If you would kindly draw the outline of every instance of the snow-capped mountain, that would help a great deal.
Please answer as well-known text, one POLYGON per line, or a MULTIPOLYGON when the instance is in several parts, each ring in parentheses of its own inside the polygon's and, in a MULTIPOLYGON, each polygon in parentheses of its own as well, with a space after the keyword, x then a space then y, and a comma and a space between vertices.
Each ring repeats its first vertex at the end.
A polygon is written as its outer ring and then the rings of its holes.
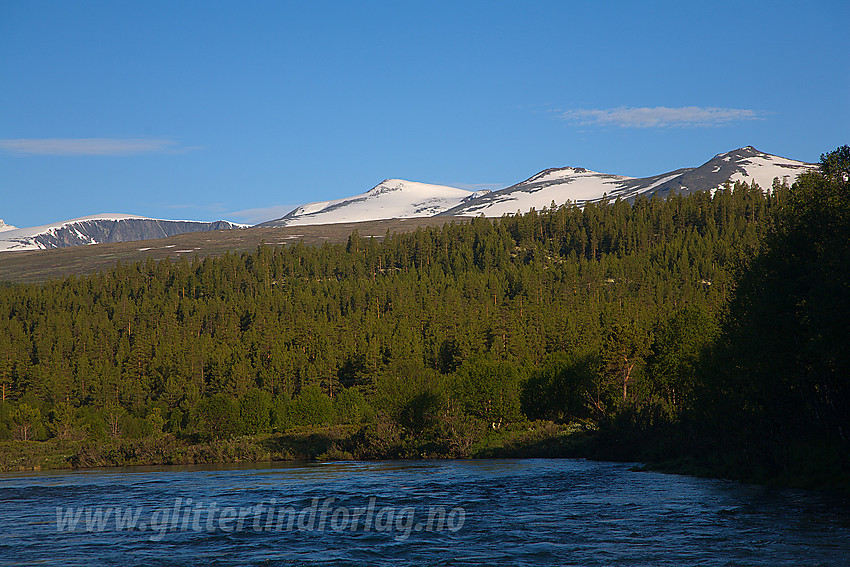
POLYGON ((520 212, 526 212, 532 208, 539 210, 552 204, 560 205, 568 201, 579 203, 599 199, 605 194, 613 194, 622 190, 624 183, 633 179, 623 176, 600 173, 578 167, 564 167, 547 169, 516 185, 476 198, 444 212, 448 216, 474 216, 481 215, 493 217, 520 212))
POLYGON ((610 199, 632 199, 638 195, 658 193, 662 198, 671 193, 687 193, 718 189, 727 181, 755 182, 763 189, 769 191, 775 178, 790 184, 804 171, 813 167, 813 165, 760 152, 750 145, 724 154, 719 154, 699 167, 682 169, 646 178, 636 178, 598 173, 581 168, 570 167, 547 169, 516 185, 473 199, 442 213, 448 216, 482 215, 493 218, 508 213, 525 212, 533 208, 539 210, 552 204, 560 205, 568 201, 579 205, 606 197, 610 199))
POLYGON ((237 228, 241 226, 225 221, 208 222, 163 220, 123 214, 99 214, 37 227, 0 229, 0 252, 70 247, 79 245, 143 240, 168 237, 183 233, 237 228))
POLYGON ((547 207, 571 202, 578 205, 603 199, 632 199, 639 195, 658 193, 662 198, 672 193, 686 193, 717 190, 727 181, 755 182, 765 190, 771 190, 774 178, 792 184, 799 174, 815 166, 806 163, 761 152, 751 146, 716 155, 702 166, 685 168, 649 177, 639 178, 595 172, 581 167, 566 167, 546 169, 521 182, 501 190, 472 192, 456 188, 394 179, 386 180, 368 192, 349 198, 310 203, 297 208, 282 218, 258 225, 265 227, 326 224, 397 218, 437 216, 484 216, 493 217, 547 207))
POLYGON ((474 192, 452 187, 428 184, 397 179, 389 179, 382 182, 367 192, 353 197, 334 200, 309 203, 297 208, 281 218, 263 223, 259 227, 274 227, 339 223, 398 218, 431 217, 471 200, 486 195, 487 190, 474 192))
MULTIPOLYGON (((632 199, 639 195, 682 193, 716 190, 728 181, 755 182, 765 190, 770 190, 775 179, 792 184, 798 175, 815 165, 767 154, 747 146, 714 157, 699 167, 685 168, 649 177, 637 178, 595 172, 581 167, 566 167, 546 169, 519 183, 497 191, 470 191, 459 188, 394 179, 385 180, 365 193, 347 198, 309 203, 297 208, 281 218, 256 225, 268 228, 303 225, 317 225, 389 219, 442 216, 479 216, 495 217, 572 202, 578 205, 603 199, 632 199)), ((163 238, 183 233, 244 227, 227 221, 208 222, 163 220, 123 214, 101 214, 38 227, 15 228, 0 221, 0 251, 46 249, 90 244, 163 238)))

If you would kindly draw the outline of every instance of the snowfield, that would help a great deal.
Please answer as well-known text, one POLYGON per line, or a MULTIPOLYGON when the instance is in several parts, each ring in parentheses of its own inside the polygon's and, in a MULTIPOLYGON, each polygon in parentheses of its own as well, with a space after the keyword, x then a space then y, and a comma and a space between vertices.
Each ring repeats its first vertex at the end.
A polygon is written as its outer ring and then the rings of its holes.
POLYGON ((483 191, 474 192, 452 187, 395 179, 387 179, 365 193, 347 198, 309 203, 297 208, 282 218, 263 225, 287 226, 340 223, 397 218, 409 218, 434 216, 460 204, 466 200, 488 193, 483 191))

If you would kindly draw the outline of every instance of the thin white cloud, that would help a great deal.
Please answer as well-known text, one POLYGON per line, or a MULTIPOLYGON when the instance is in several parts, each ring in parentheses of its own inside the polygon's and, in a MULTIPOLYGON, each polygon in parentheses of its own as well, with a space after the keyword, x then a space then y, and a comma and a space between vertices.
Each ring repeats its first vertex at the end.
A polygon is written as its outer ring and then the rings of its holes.
POLYGON ((168 152, 181 152, 185 150, 178 147, 175 141, 167 139, 155 139, 133 138, 126 139, 110 138, 28 138, 24 139, 8 139, 0 140, 0 150, 21 154, 38 155, 69 156, 121 156, 168 152))
POLYGON ((738 121, 758 119, 758 115, 754 110, 713 107, 699 107, 693 106, 672 108, 660 107, 621 107, 609 109, 574 109, 558 113, 561 118, 580 126, 615 126, 625 128, 703 127, 722 126, 738 121))

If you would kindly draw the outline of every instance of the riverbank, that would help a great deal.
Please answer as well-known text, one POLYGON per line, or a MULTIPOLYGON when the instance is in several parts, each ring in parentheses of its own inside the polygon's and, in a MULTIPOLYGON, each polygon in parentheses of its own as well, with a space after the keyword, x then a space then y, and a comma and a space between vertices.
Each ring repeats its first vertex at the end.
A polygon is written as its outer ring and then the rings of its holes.
POLYGON ((689 455, 657 461, 641 460, 646 463, 639 470, 652 471, 708 478, 721 478, 749 484, 758 484, 772 487, 793 488, 834 492, 850 497, 850 456, 841 446, 827 444, 796 445, 787 449, 788 454, 783 467, 771 467, 755 465, 740 455, 732 454, 707 454, 699 456, 689 455))
POLYGON ((26 471, 155 465, 318 460, 334 443, 347 438, 351 433, 351 427, 330 427, 319 430, 294 431, 278 434, 233 437, 228 439, 196 440, 176 437, 170 434, 139 439, 69 440, 53 439, 42 441, 0 441, 0 472, 26 471))
POLYGON ((73 440, 51 439, 44 441, 0 441, 0 472, 126 466, 244 462, 364 460, 405 459, 579 457, 586 451, 582 449, 590 439, 589 433, 575 427, 547 422, 536 422, 506 426, 462 442, 440 443, 435 440, 404 435, 400 429, 389 424, 377 423, 366 426, 333 426, 295 429, 269 434, 203 440, 177 437, 168 434, 137 439, 73 440))
POLYGON ((202 440, 163 435, 138 439, 11 441, 0 441, 0 472, 12 472, 109 467, 257 462, 416 460, 462 458, 470 459, 531 458, 570 458, 643 463, 634 469, 708 478, 723 478, 745 483, 830 491, 850 496, 850 458, 841 447, 829 445, 805 445, 789 449, 793 456, 782 470, 753 466, 734 454, 683 455, 670 458, 654 458, 645 446, 612 443, 597 431, 579 426, 541 421, 509 425, 497 430, 488 431, 465 443, 443 441, 404 435, 399 429, 384 423, 294 429, 270 434, 202 440))

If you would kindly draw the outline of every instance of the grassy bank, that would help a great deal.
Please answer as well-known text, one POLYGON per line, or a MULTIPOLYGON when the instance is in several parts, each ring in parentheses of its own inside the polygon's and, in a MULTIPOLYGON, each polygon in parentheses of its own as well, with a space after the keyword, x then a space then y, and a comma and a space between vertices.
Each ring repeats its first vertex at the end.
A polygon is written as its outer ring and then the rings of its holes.
POLYGON ((295 429, 271 434, 203 440, 166 435, 131 440, 111 439, 104 441, 51 439, 46 441, 0 441, 0 472, 83 468, 252 462, 470 458, 581 458, 645 463, 636 469, 709 478, 723 478, 747 483, 831 491, 850 496, 850 457, 839 446, 802 444, 789 449, 788 465, 781 468, 757 466, 736 453, 667 456, 647 443, 618 443, 599 431, 576 426, 540 421, 530 423, 512 424, 496 430, 481 431, 465 444, 408 435, 402 430, 387 423, 378 422, 367 426, 333 426, 295 429))
POLYGON ((340 426, 311 430, 297 430, 284 433, 234 437, 226 439, 202 440, 165 435, 131 440, 111 439, 104 441, 51 439, 46 441, 0 441, 0 471, 33 471, 55 469, 157 465, 316 460, 334 444, 348 438, 352 429, 340 426))
POLYGON ((278 433, 207 440, 180 438, 168 434, 140 439, 75 440, 15 441, 9 440, 0 442, 0 472, 123 466, 285 461, 470 458, 525 458, 583 456, 592 436, 574 427, 545 422, 512 425, 477 435, 464 446, 409 435, 390 424, 380 423, 365 426, 335 426, 293 429, 278 433))

